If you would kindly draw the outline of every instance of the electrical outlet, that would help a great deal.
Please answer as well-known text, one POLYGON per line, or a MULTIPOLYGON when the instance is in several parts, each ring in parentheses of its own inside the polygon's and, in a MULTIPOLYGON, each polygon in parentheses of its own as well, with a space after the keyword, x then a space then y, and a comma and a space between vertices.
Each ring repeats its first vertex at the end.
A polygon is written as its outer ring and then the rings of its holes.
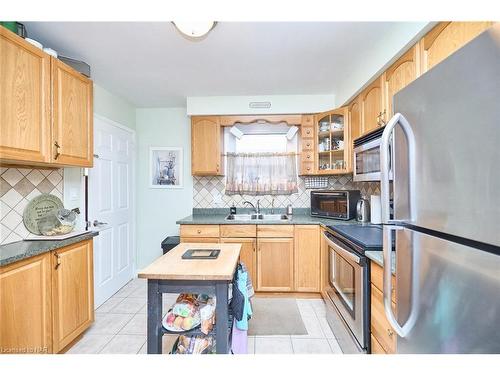
POLYGON ((219 193, 219 194, 214 195, 213 200, 213 204, 217 206, 222 206, 222 194, 219 193))

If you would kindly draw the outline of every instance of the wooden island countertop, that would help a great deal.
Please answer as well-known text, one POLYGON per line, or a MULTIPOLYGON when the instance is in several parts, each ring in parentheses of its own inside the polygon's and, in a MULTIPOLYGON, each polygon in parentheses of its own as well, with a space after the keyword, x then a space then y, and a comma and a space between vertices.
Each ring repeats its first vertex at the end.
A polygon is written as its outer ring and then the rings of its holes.
POLYGON ((229 243, 225 244, 217 243, 182 243, 177 246, 156 260, 137 274, 139 278, 166 280, 232 280, 238 261, 241 248, 241 244, 237 244, 229 243), (182 259, 182 255, 189 249, 221 249, 220 253, 217 259, 204 259, 194 260, 182 259))

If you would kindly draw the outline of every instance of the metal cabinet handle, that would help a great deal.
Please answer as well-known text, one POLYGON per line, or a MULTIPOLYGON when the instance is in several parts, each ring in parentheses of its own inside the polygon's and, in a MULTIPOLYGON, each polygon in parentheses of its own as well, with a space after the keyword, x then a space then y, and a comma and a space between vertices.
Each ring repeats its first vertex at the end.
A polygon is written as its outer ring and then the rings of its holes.
POLYGON ((201 230, 198 229, 197 232, 199 234, 201 234, 201 230))
POLYGON ((57 160, 60 155, 59 148, 61 147, 56 140, 54 143, 55 149, 56 147, 56 152, 54 158, 54 160, 57 160))
POLYGON ((56 264, 55 269, 57 270, 59 267, 61 263, 60 255, 56 252, 54 252, 54 256, 56 257, 56 264))
POLYGON ((308 159, 312 158, 311 157, 311 155, 309 154, 305 157, 308 159))

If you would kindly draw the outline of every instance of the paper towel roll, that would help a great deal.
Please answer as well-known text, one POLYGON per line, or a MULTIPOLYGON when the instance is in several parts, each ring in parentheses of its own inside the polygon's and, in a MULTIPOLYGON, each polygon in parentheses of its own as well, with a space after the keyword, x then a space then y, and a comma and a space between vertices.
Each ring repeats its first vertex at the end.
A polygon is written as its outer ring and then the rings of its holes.
POLYGON ((376 224, 381 224, 381 202, 380 195, 371 195, 371 200, 370 204, 371 210, 371 223, 376 224))

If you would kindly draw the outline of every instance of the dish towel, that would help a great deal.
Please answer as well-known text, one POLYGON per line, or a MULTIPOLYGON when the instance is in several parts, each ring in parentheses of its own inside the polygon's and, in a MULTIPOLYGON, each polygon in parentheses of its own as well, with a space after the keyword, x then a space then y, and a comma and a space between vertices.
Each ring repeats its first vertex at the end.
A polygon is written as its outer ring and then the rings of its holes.
POLYGON ((235 354, 248 354, 247 331, 248 330, 241 330, 236 327, 236 324, 233 324, 232 333, 232 341, 231 345, 232 353, 235 354))
POLYGON ((236 320, 236 327, 240 330, 248 330, 248 319, 250 319, 252 315, 252 310, 249 299, 247 285, 248 273, 238 266, 237 277, 237 286, 238 290, 242 293, 244 298, 243 315, 241 320, 236 320))

